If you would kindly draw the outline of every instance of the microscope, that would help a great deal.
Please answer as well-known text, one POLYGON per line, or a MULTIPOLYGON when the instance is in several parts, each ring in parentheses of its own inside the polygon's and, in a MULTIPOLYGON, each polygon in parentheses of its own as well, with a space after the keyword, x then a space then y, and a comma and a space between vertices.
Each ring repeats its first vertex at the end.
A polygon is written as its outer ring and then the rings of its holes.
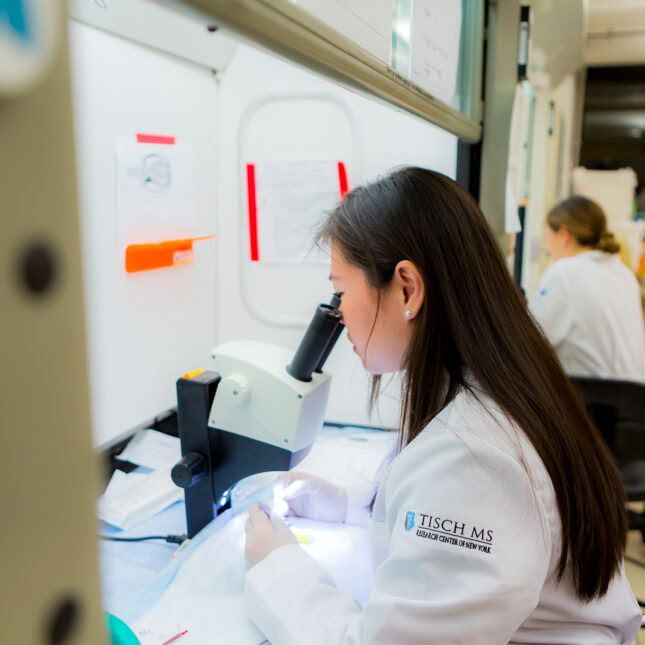
POLYGON ((182 458, 172 469, 171 476, 174 483, 185 490, 187 533, 190 539, 214 518, 227 492, 238 480, 253 474, 275 470, 288 470, 298 464, 308 453, 322 424, 330 387, 330 375, 323 372, 323 366, 344 327, 339 310, 340 298, 335 293, 330 304, 319 304, 295 354, 280 346, 255 341, 231 341, 218 346, 211 352, 215 371, 198 370, 177 380, 178 422, 182 458))

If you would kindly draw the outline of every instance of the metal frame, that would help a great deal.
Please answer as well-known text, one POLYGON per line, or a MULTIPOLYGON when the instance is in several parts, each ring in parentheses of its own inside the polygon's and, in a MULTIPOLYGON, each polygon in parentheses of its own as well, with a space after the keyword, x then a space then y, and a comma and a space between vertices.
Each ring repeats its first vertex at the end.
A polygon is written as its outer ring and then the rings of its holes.
POLYGON ((49 19, 51 12, 58 45, 51 53, 46 71, 31 87, 15 95, 0 96, 0 212, 2 216, 0 288, 2 361, 4 376, 0 399, 4 420, 0 458, 1 511, 4 522, 0 545, 5 558, 0 586, 0 600, 5 608, 0 630, 2 643, 41 643, 73 645, 105 642, 106 628, 100 606, 100 591, 94 507, 98 488, 97 468, 92 454, 86 358, 80 238, 76 198, 75 164, 64 0, 55 0, 43 14, 49 19))

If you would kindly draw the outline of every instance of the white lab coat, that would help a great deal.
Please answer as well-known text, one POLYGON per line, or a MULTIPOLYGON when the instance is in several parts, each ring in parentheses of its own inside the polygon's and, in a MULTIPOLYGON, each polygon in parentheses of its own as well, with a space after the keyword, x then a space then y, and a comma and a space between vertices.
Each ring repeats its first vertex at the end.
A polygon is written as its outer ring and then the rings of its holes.
POLYGON ((528 643, 554 643, 572 645, 633 644, 642 616, 623 572, 616 576, 604 598, 584 605, 576 599, 569 576, 556 586, 555 577, 560 551, 560 519, 550 478, 528 439, 483 394, 477 393, 486 410, 473 394, 463 390, 390 464, 378 491, 369 528, 375 580, 369 600, 362 607, 350 596, 338 590, 324 570, 297 545, 280 547, 246 573, 245 600, 250 617, 273 645, 420 645, 528 643))
POLYGON ((555 261, 543 274, 536 296, 531 300, 530 310, 556 351, 566 374, 645 382, 645 331, 638 284, 634 275, 620 260, 618 255, 592 250, 555 261))

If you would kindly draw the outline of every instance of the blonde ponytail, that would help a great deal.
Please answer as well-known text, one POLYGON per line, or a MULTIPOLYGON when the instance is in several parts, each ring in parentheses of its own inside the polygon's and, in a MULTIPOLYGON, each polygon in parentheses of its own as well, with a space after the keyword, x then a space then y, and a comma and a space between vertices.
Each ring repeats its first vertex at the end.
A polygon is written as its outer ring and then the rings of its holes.
POLYGON ((546 219, 548 225, 556 232, 563 226, 574 236, 579 245, 599 250, 608 253, 617 253, 620 248, 612 233, 607 231, 605 214, 601 207, 594 201, 582 196, 576 195, 565 200, 556 205, 549 213, 546 219))
POLYGON ((604 252, 612 254, 618 253, 620 249, 620 245, 615 239, 614 234, 605 230, 600 236, 596 245, 595 244, 595 248, 604 252))

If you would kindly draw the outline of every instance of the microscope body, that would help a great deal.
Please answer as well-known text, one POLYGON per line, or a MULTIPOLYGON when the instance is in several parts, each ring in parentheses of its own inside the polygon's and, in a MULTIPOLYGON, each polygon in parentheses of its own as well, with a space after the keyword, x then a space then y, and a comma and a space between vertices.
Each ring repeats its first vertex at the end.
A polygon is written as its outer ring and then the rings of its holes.
POLYGON ((286 348, 266 343, 247 341, 233 341, 219 346, 212 353, 213 365, 222 377, 209 419, 209 425, 213 428, 224 428, 236 434, 294 452, 310 446, 322 424, 330 387, 330 375, 325 373, 311 373, 311 381, 304 382, 290 376, 286 369, 292 357, 292 352, 286 348))
POLYGON ((322 426, 330 387, 330 375, 322 372, 322 366, 343 328, 340 314, 334 306, 320 305, 295 355, 290 350, 276 345, 252 341, 232 341, 216 347, 212 353, 213 371, 198 371, 180 378, 177 383, 179 434, 183 459, 173 468, 171 475, 175 484, 185 489, 187 532, 190 538, 214 519, 219 499, 239 480, 255 473, 289 469, 295 466, 308 452, 322 426))

